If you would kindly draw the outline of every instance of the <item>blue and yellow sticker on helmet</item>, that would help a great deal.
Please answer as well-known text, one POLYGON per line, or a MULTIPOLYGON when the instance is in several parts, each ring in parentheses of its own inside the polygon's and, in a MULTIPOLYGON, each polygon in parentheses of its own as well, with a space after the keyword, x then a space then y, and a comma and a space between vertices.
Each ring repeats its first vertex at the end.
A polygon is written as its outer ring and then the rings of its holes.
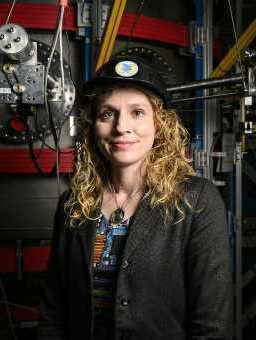
POLYGON ((119 62, 118 62, 115 67, 115 71, 119 76, 124 77, 131 77, 137 74, 138 72, 138 66, 135 62, 127 60, 119 62))

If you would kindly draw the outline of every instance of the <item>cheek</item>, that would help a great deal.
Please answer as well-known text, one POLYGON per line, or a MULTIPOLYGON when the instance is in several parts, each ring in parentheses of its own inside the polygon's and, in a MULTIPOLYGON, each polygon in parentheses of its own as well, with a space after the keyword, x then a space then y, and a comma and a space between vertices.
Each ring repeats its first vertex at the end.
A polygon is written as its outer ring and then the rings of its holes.
POLYGON ((96 123, 94 129, 96 142, 99 142, 105 139, 107 139, 110 133, 110 127, 104 124, 96 123))
POLYGON ((142 138, 144 138, 148 140, 149 141, 154 141, 156 132, 156 128, 153 122, 152 124, 148 124, 140 127, 139 129, 138 127, 137 134, 142 138))
POLYGON ((106 157, 107 157, 108 152, 107 149, 108 149, 107 144, 108 146, 107 142, 109 138, 111 129, 107 126, 99 123, 97 124, 96 122, 94 130, 95 137, 95 144, 100 152, 100 153, 106 157))

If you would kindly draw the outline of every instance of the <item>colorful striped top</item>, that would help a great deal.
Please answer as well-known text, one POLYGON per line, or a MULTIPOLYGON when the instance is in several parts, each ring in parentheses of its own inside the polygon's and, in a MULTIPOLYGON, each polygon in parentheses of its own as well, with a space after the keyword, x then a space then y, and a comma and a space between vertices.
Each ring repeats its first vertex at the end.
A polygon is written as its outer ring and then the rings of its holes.
POLYGON ((109 340, 114 338, 113 332, 114 312, 114 306, 117 272, 121 262, 124 247, 128 231, 128 226, 131 219, 126 219, 118 225, 111 225, 104 215, 102 214, 96 229, 96 238, 94 247, 93 262, 93 281, 94 287, 93 291, 95 310, 94 335, 94 339, 109 340))

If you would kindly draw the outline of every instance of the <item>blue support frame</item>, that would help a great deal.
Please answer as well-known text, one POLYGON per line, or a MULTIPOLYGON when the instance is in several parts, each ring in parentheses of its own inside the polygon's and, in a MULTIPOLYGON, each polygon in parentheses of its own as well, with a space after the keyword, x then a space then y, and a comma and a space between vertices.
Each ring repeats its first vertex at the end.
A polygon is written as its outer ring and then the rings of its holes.
MULTIPOLYGON (((201 151, 204 147, 203 138, 203 115, 204 105, 202 100, 197 100, 195 106, 196 110, 195 129, 195 143, 197 151, 201 151)), ((195 63, 194 72, 195 80, 199 80, 203 79, 203 45, 198 43, 195 47, 195 63)), ((195 4, 196 26, 201 28, 203 25, 203 17, 204 13, 203 0, 195 0, 195 4)), ((202 96, 204 90, 196 90, 196 96, 202 96)), ((203 174, 203 170, 199 170, 199 175, 203 174)))
MULTIPOLYGON (((84 71, 83 78, 84 76, 84 81, 88 81, 92 76, 92 67, 93 69, 92 60, 92 24, 89 25, 85 27, 84 46, 84 71)), ((92 7, 92 0, 84 0, 85 5, 86 4, 90 4, 92 7)))

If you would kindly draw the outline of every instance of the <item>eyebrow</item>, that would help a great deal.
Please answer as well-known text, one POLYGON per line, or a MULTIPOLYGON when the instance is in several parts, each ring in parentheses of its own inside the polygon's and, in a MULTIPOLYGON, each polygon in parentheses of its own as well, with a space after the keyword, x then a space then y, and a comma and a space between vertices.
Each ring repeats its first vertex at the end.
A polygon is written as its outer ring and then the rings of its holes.
MULTIPOLYGON (((103 104, 99 105, 99 109, 111 109, 115 111, 117 110, 117 108, 109 103, 110 104, 106 103, 101 103, 103 104)), ((147 105, 142 103, 135 103, 128 106, 131 108, 142 108, 146 109, 147 107, 147 105)))
POLYGON ((99 109, 107 109, 105 108, 115 110, 117 109, 112 105, 110 104, 104 104, 104 103, 100 105, 99 104, 99 109))

